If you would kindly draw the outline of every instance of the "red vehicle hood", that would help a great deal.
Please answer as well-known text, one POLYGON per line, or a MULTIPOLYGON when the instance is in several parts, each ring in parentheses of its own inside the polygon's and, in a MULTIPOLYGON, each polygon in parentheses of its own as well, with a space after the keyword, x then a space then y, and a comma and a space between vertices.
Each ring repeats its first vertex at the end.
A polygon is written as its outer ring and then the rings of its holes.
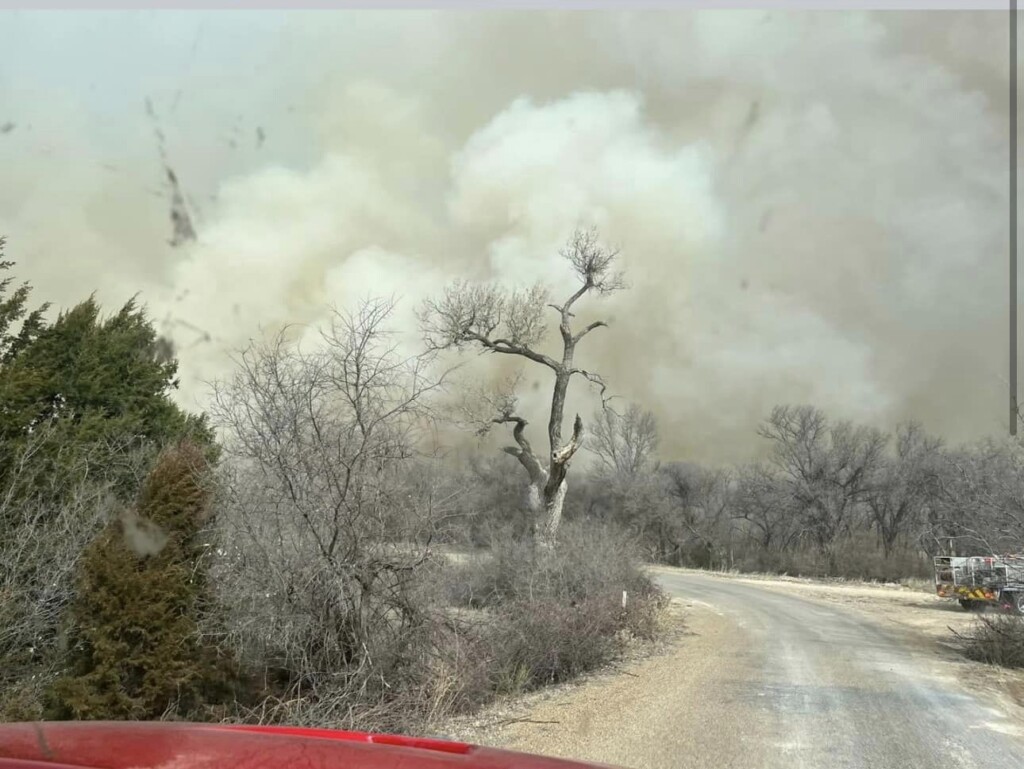
POLYGON ((163 722, 38 722, 0 725, 0 769, 457 769, 584 769, 601 766, 500 750, 450 741, 332 730, 285 727, 163 722))

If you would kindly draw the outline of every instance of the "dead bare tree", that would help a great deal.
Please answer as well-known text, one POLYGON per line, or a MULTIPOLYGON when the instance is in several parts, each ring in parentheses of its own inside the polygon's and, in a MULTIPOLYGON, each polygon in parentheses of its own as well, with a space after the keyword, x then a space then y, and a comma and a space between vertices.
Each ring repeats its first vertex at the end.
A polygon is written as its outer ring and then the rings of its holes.
POLYGON ((883 456, 887 436, 880 431, 843 422, 830 424, 822 411, 809 406, 777 406, 759 430, 759 435, 772 441, 772 461, 780 473, 795 514, 809 533, 813 542, 828 559, 830 566, 834 566, 834 546, 838 537, 846 532, 870 485, 871 476, 883 456))
POLYGON ((736 474, 736 487, 732 496, 734 516, 745 523, 744 533, 756 543, 760 550, 766 553, 787 550, 800 535, 799 524, 791 514, 792 504, 776 472, 764 464, 757 463, 740 467, 736 474))
POLYGON ((575 366, 574 355, 579 342, 592 331, 608 324, 599 319, 575 331, 572 326, 574 305, 587 294, 606 295, 625 287, 621 274, 612 270, 618 251, 601 246, 594 230, 576 231, 561 254, 570 264, 581 285, 561 304, 548 303, 548 292, 539 285, 524 291, 505 291, 497 286, 455 282, 439 299, 426 301, 419 316, 429 350, 476 348, 483 352, 518 357, 548 369, 554 374, 548 429, 549 452, 546 460, 540 459, 526 435, 527 421, 518 411, 513 392, 500 399, 489 424, 511 425, 515 445, 503 449, 518 460, 529 476, 530 509, 538 520, 537 543, 544 548, 554 547, 567 488, 566 478, 572 458, 582 445, 584 425, 577 413, 569 441, 563 441, 563 424, 566 396, 570 380, 578 374, 598 387, 603 399, 607 386, 600 375, 575 366), (536 349, 547 331, 543 315, 548 308, 557 312, 562 351, 559 358, 550 356, 536 349))
POLYGON ((609 475, 635 477, 655 465, 654 456, 658 446, 657 424, 653 413, 644 410, 636 404, 631 404, 622 415, 610 408, 598 409, 593 418, 592 439, 588 448, 597 458, 603 472, 609 475))
POLYGON ((929 515, 928 535, 944 549, 949 541, 959 543, 956 548, 962 554, 974 554, 981 550, 989 552, 1014 552, 1024 548, 1024 449, 1019 444, 990 439, 952 451, 944 452, 940 465, 934 505, 929 515))
POLYGON ((669 494, 673 502, 672 519, 680 533, 676 536, 689 551, 689 558, 696 565, 708 568, 720 568, 728 563, 732 529, 730 515, 732 504, 730 489, 732 482, 732 472, 726 469, 712 469, 678 462, 667 465, 661 473, 667 482, 669 494))
POLYGON ((872 520, 878 531, 885 557, 890 557, 900 538, 907 539, 920 522, 926 508, 937 492, 939 473, 938 465, 942 444, 942 440, 927 435, 919 423, 909 422, 897 426, 895 438, 895 449, 892 457, 883 457, 876 466, 865 492, 864 499, 872 520))

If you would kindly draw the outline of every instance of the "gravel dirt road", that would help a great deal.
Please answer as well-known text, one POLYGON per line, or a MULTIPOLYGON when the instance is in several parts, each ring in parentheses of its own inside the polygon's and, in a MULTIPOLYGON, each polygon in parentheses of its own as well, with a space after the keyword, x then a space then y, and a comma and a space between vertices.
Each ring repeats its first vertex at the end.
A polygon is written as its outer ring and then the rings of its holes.
POLYGON ((601 675, 582 684, 543 692, 479 718, 458 736, 485 744, 640 769, 755 769, 1005 769, 1024 766, 1024 711, 1011 696, 1022 677, 961 660, 945 645, 950 626, 963 627, 971 616, 923 592, 875 587, 722 576, 660 567, 654 571, 686 622, 684 634, 667 652, 632 664, 623 672, 601 675))

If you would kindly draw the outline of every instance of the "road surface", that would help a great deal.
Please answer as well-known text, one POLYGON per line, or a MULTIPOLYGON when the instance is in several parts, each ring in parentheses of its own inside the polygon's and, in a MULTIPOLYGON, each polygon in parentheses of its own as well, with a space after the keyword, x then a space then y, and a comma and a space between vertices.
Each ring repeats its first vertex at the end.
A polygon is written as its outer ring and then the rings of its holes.
POLYGON ((701 601, 722 611, 745 638, 737 675, 726 673, 717 680, 713 696, 728 701, 732 718, 759 724, 748 736, 761 766, 855 768, 895 767, 941 769, 984 767, 1024 767, 1024 746, 998 711, 959 688, 955 680, 943 680, 928 651, 916 649, 879 626, 840 608, 742 583, 701 575, 662 573, 660 582, 675 596, 701 601))
POLYGON ((913 633, 872 619, 855 609, 765 587, 752 580, 737 580, 664 568, 658 571, 659 582, 680 601, 688 632, 674 652, 635 665, 628 676, 619 675, 547 696, 495 734, 489 744, 640 769, 957 769, 1011 769, 1024 766, 1024 726, 997 700, 965 689, 955 670, 959 663, 943 657, 934 642, 914 642, 913 633))

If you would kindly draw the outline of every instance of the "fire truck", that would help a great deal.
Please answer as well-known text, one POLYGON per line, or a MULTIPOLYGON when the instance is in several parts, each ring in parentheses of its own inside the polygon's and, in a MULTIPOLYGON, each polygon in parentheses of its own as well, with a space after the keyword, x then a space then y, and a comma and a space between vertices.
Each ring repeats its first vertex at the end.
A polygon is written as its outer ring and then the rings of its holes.
POLYGON ((1024 614, 1024 554, 1010 555, 968 556, 938 556, 934 558, 936 594, 941 598, 956 599, 966 610, 977 610, 990 606, 1018 614, 1024 614))

